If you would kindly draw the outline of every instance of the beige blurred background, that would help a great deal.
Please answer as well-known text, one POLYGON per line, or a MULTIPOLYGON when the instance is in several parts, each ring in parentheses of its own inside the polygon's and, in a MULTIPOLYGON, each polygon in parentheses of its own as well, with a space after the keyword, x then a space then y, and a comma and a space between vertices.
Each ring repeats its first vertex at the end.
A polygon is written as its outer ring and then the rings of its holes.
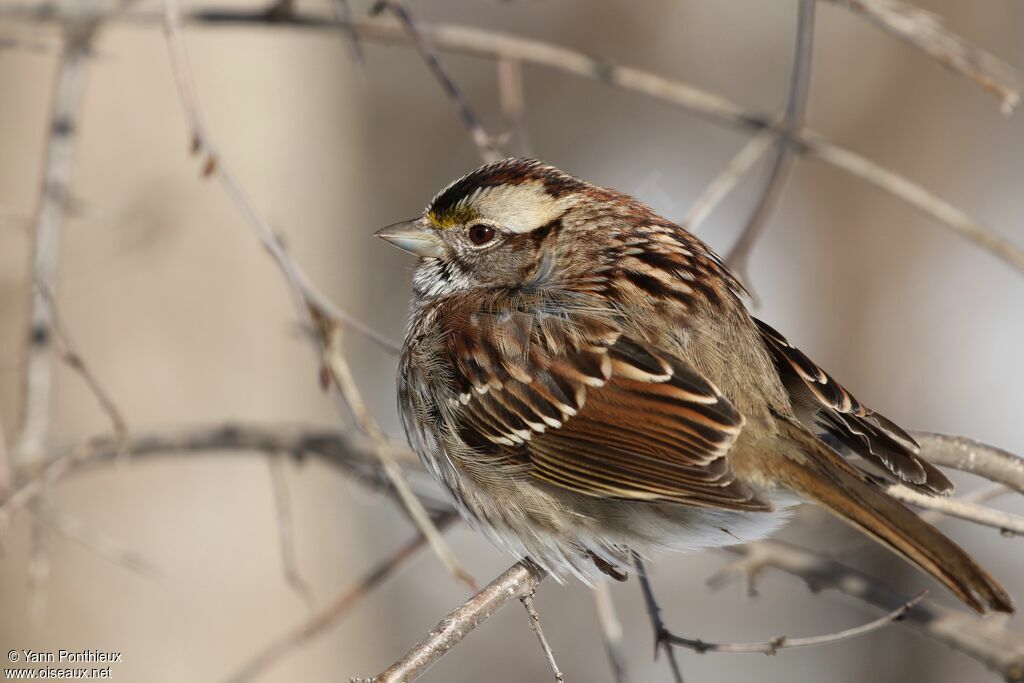
MULTIPOLYGON (((101 32, 90 60, 74 165, 73 204, 62 237, 57 303, 82 353, 136 431, 236 420, 337 425, 344 417, 318 387, 316 365, 278 275, 218 184, 198 179, 162 33, 157 26, 116 24, 101 32)), ((337 32, 283 28, 187 27, 186 36, 209 126, 225 158, 299 263, 342 307, 395 337, 404 327, 411 261, 370 237, 375 228, 414 215, 440 186, 479 163, 475 148, 414 50, 366 43, 366 69, 354 67, 348 46, 337 32)), ((1024 386, 1024 279, 1004 264, 897 200, 816 161, 799 162, 751 265, 761 313, 871 405, 908 427, 962 434, 1024 453, 1020 387, 1024 386)), ((170 457, 78 474, 53 487, 52 502, 62 511, 135 552, 159 570, 158 577, 139 576, 51 530, 45 536, 51 567, 42 617, 31 619, 27 583, 32 517, 22 512, 10 521, 0 555, 0 649, 94 648, 125 653, 113 676, 119 681, 221 681, 276 636, 309 618, 309 607, 284 581, 268 456, 213 453, 197 457, 170 457)), ((847 12, 825 3, 819 11, 808 123, 838 142, 918 181, 1015 241, 1024 244, 1024 113, 1005 119, 989 94, 847 12)), ((796 10, 794 0, 661 0, 642 4, 611 0, 417 0, 412 6, 421 20, 458 22, 545 39, 717 91, 756 110, 777 111, 788 83, 796 10)), ((535 155, 579 175, 635 194, 677 219, 745 141, 744 136, 633 94, 551 72, 526 69, 526 126, 535 155)), ((9 445, 17 424, 29 292, 30 222, 38 197, 56 54, 0 48, 0 420, 9 445)), ((832 631, 870 620, 876 613, 832 594, 813 596, 795 578, 766 574, 753 601, 739 585, 711 593, 703 580, 727 560, 720 554, 660 558, 652 571, 671 627, 690 636, 734 642, 832 631)), ((377 673, 467 596, 427 551, 329 631, 267 670, 260 681, 334 681, 377 673)), ((287 465, 299 566, 321 605, 413 534, 395 507, 316 462, 287 465)), ((680 654, 687 681, 993 681, 979 664, 898 627, 832 646, 785 652, 776 657, 680 654)), ((544 681, 551 677, 521 608, 513 604, 481 627, 425 677, 425 681, 544 681)), ((588 589, 545 583, 537 607, 568 681, 611 681, 588 589)), ((1024 5, 1013 0, 923 2, 959 33, 1018 67, 1024 67, 1024 5)), ((80 379, 61 366, 53 395, 54 443, 67 445, 110 427, 80 379)), ((651 661, 652 638, 635 580, 612 588, 625 630, 632 681, 668 681, 665 663, 651 661)), ((948 520, 941 524, 1024 600, 1022 541, 948 520)), ((373 412, 397 435, 393 358, 354 338, 348 347, 373 412)), ((491 131, 503 129, 493 62, 449 55, 443 59, 491 131)), ((762 167, 702 227, 699 235, 724 252, 735 238, 764 176, 762 167)), ((511 561, 460 524, 448 536, 462 561, 480 580, 489 580, 511 561)), ((800 517, 783 535, 823 550, 844 547, 854 536, 813 511, 800 517)), ((943 592, 880 551, 858 554, 856 563, 912 591, 927 585, 936 599, 953 604, 943 592)), ((52 40, 52 29, 0 20, 0 37, 52 40)), ((1004 499, 999 508, 1024 513, 1022 500, 1004 499)), ((311 0, 301 6, 329 12, 327 2, 311 0)))

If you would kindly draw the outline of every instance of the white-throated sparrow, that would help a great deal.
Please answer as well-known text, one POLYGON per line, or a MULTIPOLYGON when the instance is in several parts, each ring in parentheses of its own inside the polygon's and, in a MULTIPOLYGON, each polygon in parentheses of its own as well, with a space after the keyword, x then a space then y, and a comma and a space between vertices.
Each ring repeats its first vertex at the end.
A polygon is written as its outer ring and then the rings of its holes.
POLYGON ((399 371, 399 401, 407 437, 428 468, 448 489, 469 521, 520 557, 528 557, 558 578, 572 573, 587 581, 604 573, 618 578, 628 571, 631 551, 682 550, 739 543, 761 538, 780 526, 790 505, 804 498, 818 503, 931 574, 974 610, 1013 611, 1006 591, 962 549, 881 489, 879 473, 925 493, 946 494, 953 485, 939 470, 917 456, 917 443, 899 427, 859 402, 776 331, 747 313, 741 286, 704 242, 625 194, 594 186, 535 160, 508 159, 483 166, 440 191, 420 218, 385 228, 376 235, 420 257, 414 276, 414 299, 399 371), (863 458, 875 474, 860 471, 818 436, 827 435, 863 458))

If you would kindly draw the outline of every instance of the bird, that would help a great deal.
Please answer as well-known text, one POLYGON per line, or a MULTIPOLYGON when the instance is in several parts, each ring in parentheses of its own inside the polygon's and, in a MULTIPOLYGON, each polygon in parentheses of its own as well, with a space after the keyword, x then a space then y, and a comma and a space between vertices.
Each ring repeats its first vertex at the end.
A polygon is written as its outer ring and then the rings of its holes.
POLYGON ((1013 612, 1012 599, 1003 587, 963 549, 884 490, 895 481, 927 495, 949 495, 954 483, 920 455, 917 442, 895 423, 867 407, 772 327, 750 315, 745 288, 707 244, 631 196, 584 181, 536 159, 510 158, 484 164, 437 192, 419 217, 377 230, 376 236, 418 257, 412 276, 413 297, 398 367, 398 410, 410 445, 472 526, 519 558, 528 559, 558 580, 624 580, 635 567, 634 558, 667 551, 688 551, 752 542, 779 530, 799 502, 815 503, 922 569, 974 611, 1013 612))

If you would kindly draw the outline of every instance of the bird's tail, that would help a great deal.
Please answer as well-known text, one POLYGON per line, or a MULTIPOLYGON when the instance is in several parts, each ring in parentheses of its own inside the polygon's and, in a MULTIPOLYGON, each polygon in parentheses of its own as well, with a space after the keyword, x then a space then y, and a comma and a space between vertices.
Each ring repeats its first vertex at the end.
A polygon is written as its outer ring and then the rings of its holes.
POLYGON ((780 453, 773 464, 780 482, 797 493, 820 504, 839 517, 890 548, 944 585, 967 605, 980 612, 990 609, 1002 612, 1013 612, 1012 600, 1003 587, 960 547, 905 506, 866 480, 842 458, 800 425, 780 418, 778 422, 786 452, 780 453))

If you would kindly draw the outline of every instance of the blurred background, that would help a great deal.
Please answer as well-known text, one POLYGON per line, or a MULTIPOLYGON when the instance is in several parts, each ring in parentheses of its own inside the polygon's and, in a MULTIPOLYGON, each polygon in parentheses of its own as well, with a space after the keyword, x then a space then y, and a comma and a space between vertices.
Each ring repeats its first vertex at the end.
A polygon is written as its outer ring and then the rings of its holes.
MULTIPOLYGON (((318 367, 278 273, 216 180, 201 180, 159 23, 121 20, 102 27, 88 61, 67 216, 61 238, 56 304, 79 350, 136 432, 225 423, 344 425, 347 418, 318 386, 318 367)), ((340 31, 282 27, 188 25, 185 35, 209 128, 224 158, 298 263, 341 307, 393 337, 402 335, 412 260, 372 238, 375 228, 416 215, 439 187, 480 163, 476 148, 414 49, 365 41, 361 68, 340 31)), ((1022 454, 1020 388, 1024 383, 1024 279, 1010 267, 897 199, 812 159, 798 161, 749 268, 763 316, 866 402, 906 427, 963 434, 1022 454)), ((51 506, 144 559, 156 572, 133 572, 52 528, 41 531, 50 569, 34 611, 29 586, 34 516, 23 510, 7 521, 0 560, 0 649, 97 649, 123 652, 113 678, 123 681, 221 681, 268 643, 310 618, 310 605, 284 581, 269 455, 211 453, 98 468, 64 479, 50 489, 51 506)), ((1004 117, 992 95, 846 10, 820 4, 807 123, 833 140, 921 183, 1018 244, 1024 244, 1024 114, 1004 117)), ((518 1, 415 0, 411 7, 422 22, 455 22, 549 41, 715 91, 755 111, 780 111, 789 81, 797 7, 794 0, 518 1)), ((599 83, 526 67, 524 124, 533 154, 589 180, 634 194, 677 220, 749 137, 649 99, 599 83)), ((9 450, 19 422, 31 280, 32 220, 38 201, 60 43, 56 29, 0 16, 0 126, 0 425, 9 450)), ((795 578, 768 572, 752 601, 739 583, 713 592, 704 583, 729 557, 709 552, 656 559, 651 570, 670 627, 687 636, 730 642, 829 632, 868 621, 878 613, 833 593, 813 595, 795 578)), ((264 670, 260 681, 342 681, 383 670, 468 595, 427 550, 326 632, 264 670)), ((286 464, 298 565, 317 606, 334 597, 415 532, 394 505, 316 461, 286 464)), ((782 652, 776 657, 679 654, 688 681, 993 681, 981 664, 898 626, 827 647, 782 652)), ((522 609, 512 604, 478 629, 424 677, 425 681, 540 681, 551 677, 522 609)), ((548 582, 538 592, 537 607, 567 681, 611 681, 588 588, 548 582)), ((1024 5, 1013 0, 921 0, 960 35, 1016 66, 1024 66, 1024 5)), ((63 447, 109 430, 109 421, 79 377, 56 360, 51 442, 63 447)), ((652 661, 652 636, 635 579, 613 586, 632 681, 670 681, 664 661, 652 661)), ((1021 540, 948 519, 940 524, 1024 601, 1021 540)), ((346 347, 373 414, 397 437, 393 357, 354 335, 346 347)), ((505 131, 493 61, 444 53, 444 63, 490 131, 505 131)), ((727 251, 746 220, 766 174, 763 162, 697 231, 718 251, 727 251)), ((461 523, 446 534, 462 563, 484 583, 512 562, 461 523)), ((821 513, 806 510, 781 535, 824 552, 847 547, 856 536, 821 513)), ((883 552, 870 548, 847 559, 911 592, 930 587, 934 599, 954 604, 943 591, 883 552)), ((300 8, 330 16, 330 2, 307 0, 300 8)), ((1024 501, 1007 496, 996 507, 1022 514, 1024 501)), ((141 0, 132 10, 160 12, 160 3, 141 0)), ((513 137, 506 151, 520 152, 523 139, 513 137)), ((961 492, 982 483, 961 476, 961 492)), ((259 4, 225 0, 216 7, 259 4)))

